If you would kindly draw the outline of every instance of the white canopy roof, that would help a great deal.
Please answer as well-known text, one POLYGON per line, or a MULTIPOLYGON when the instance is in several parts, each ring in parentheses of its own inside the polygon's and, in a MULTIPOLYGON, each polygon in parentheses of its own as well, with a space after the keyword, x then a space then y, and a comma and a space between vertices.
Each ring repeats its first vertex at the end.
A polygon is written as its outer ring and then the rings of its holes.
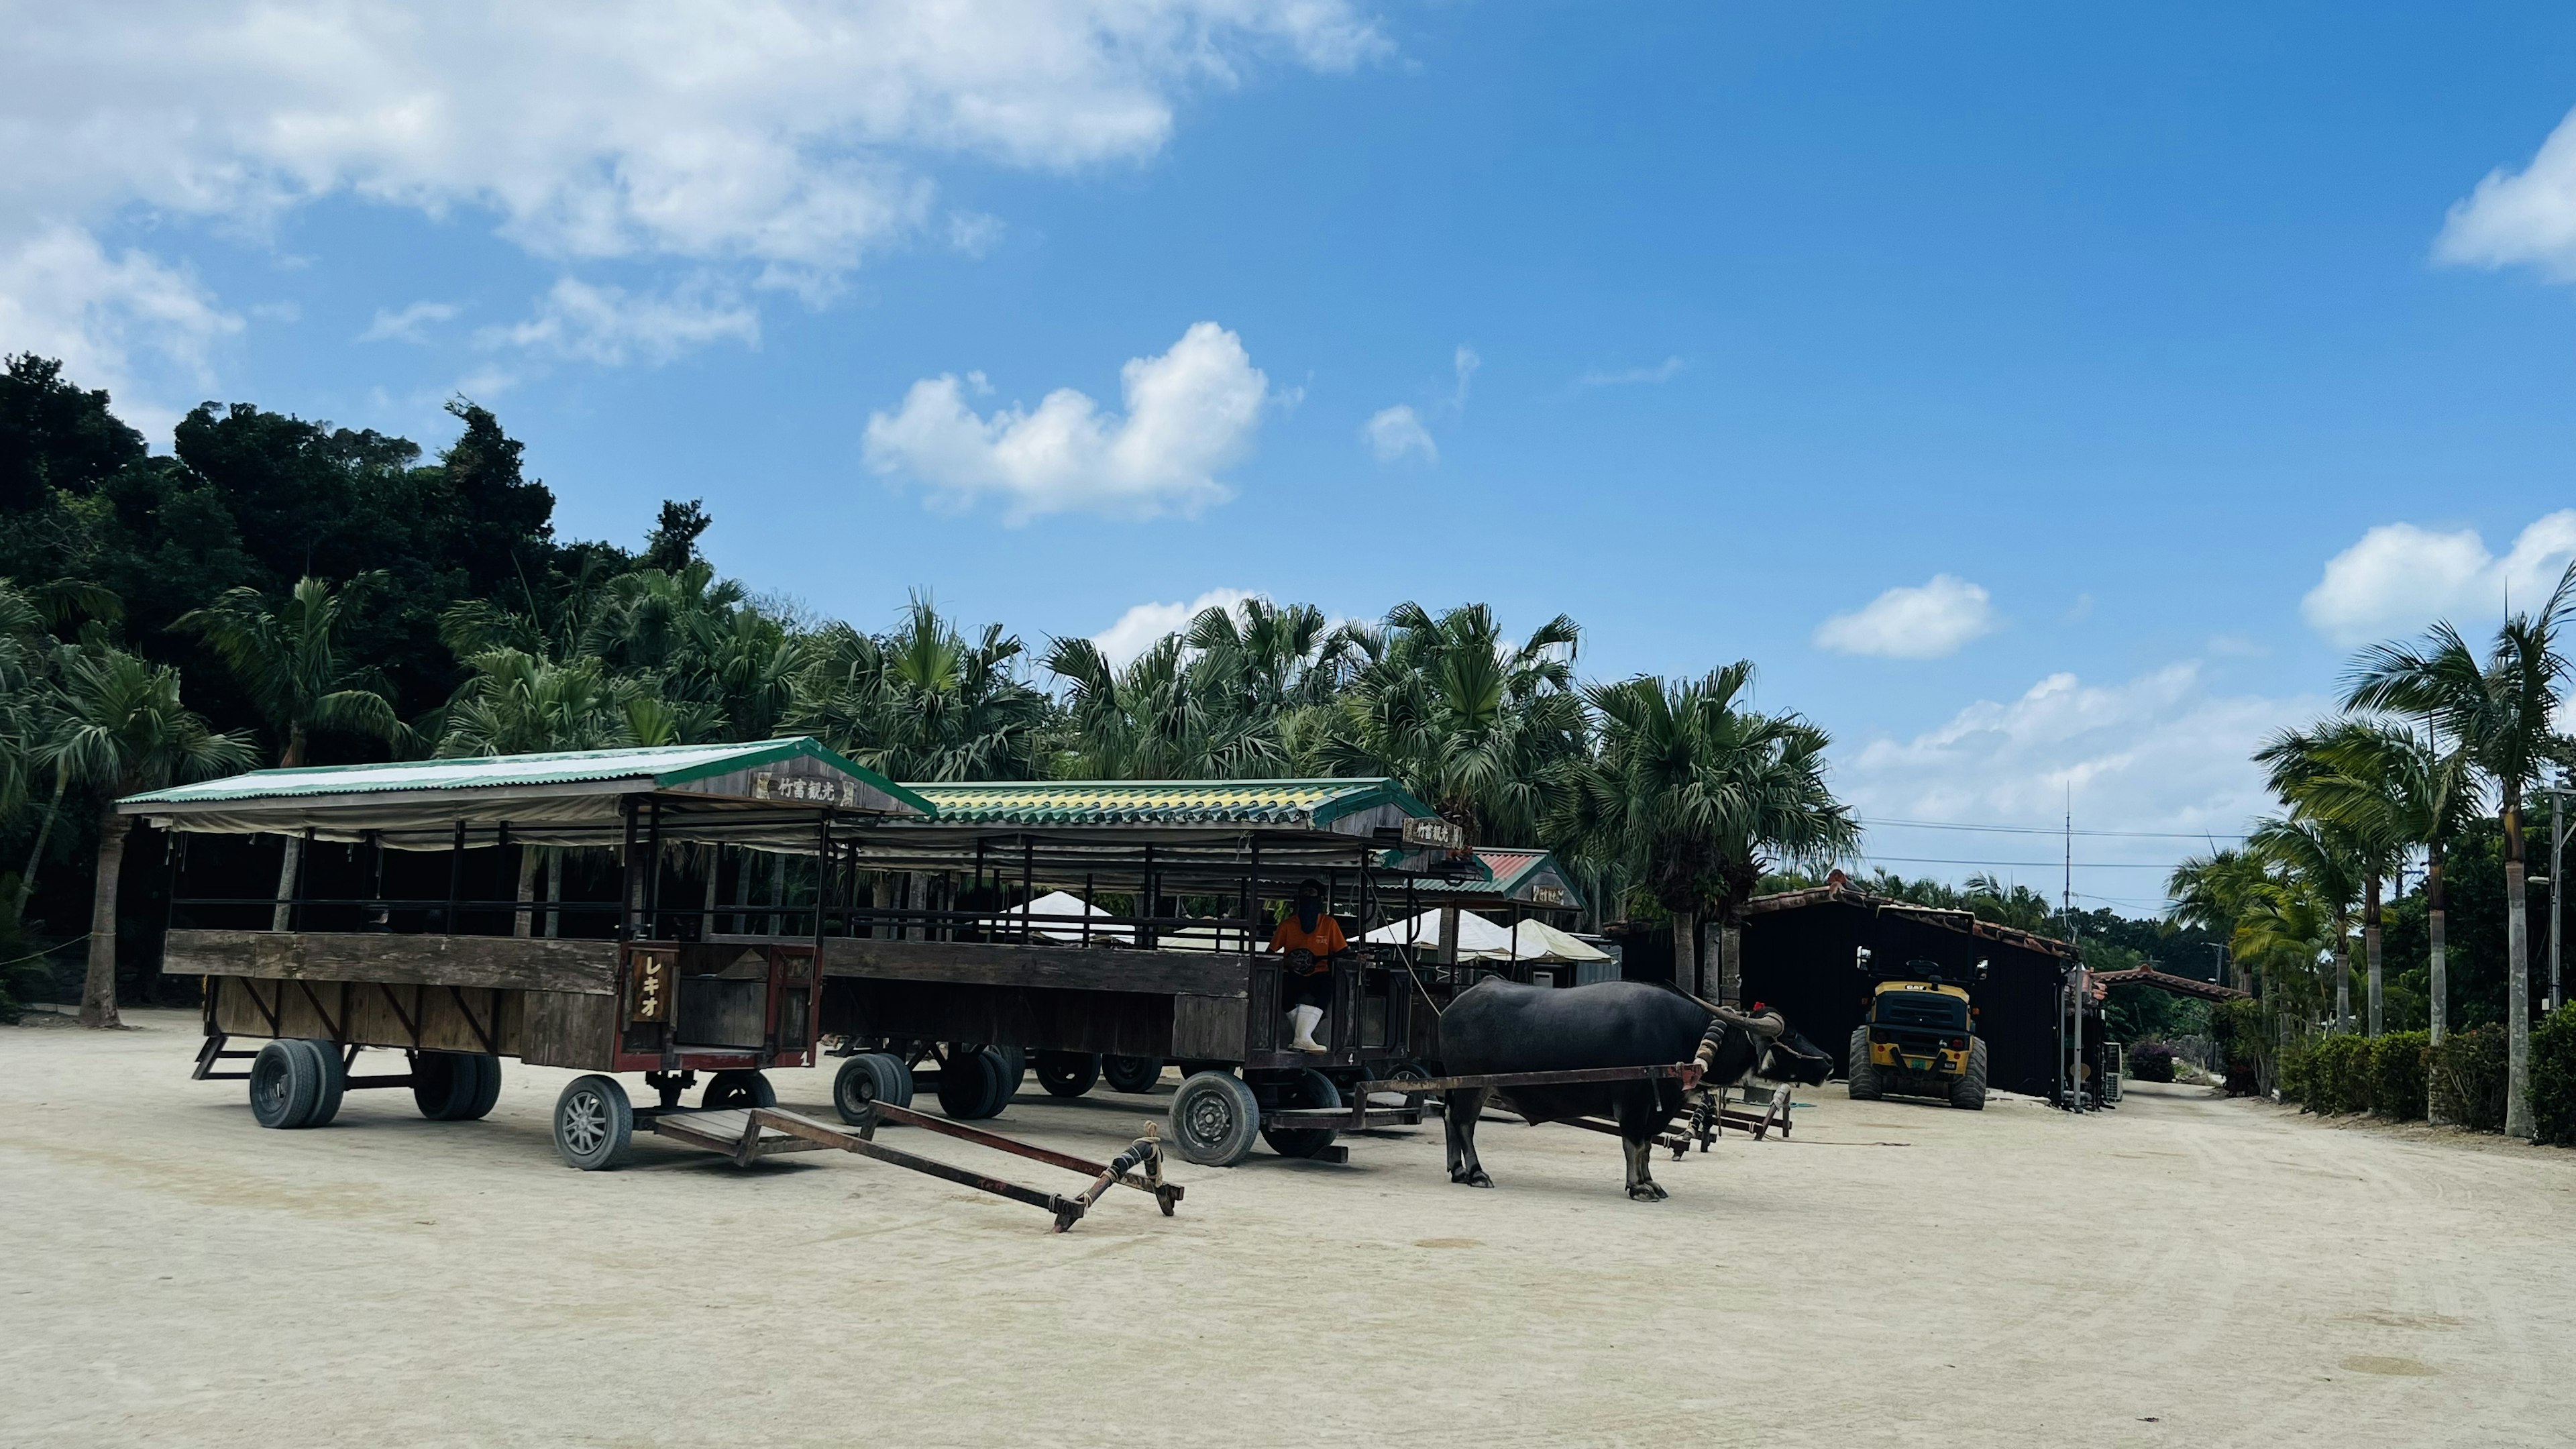
MULTIPOLYGON (((1079 922, 1083 917, 1108 918, 1110 913, 1087 904, 1079 897, 1068 892, 1054 891, 1038 897, 1021 907, 1014 907, 980 921, 983 926, 1015 929, 1033 921, 1033 935, 1079 944, 1086 939, 1086 928, 1079 922), (1049 921, 1050 916, 1064 919, 1049 921)), ((1094 942, 1114 939, 1131 945, 1135 939, 1133 927, 1092 927, 1087 938, 1094 942)))
MULTIPOLYGON (((1458 911, 1459 935, 1457 958, 1462 961, 1551 961, 1580 962, 1609 960, 1608 955, 1567 933, 1532 918, 1504 926, 1470 911, 1458 911)), ((1441 944, 1440 921, 1442 913, 1437 907, 1410 919, 1397 921, 1367 934, 1363 939, 1372 944, 1409 945, 1436 950, 1441 944)))

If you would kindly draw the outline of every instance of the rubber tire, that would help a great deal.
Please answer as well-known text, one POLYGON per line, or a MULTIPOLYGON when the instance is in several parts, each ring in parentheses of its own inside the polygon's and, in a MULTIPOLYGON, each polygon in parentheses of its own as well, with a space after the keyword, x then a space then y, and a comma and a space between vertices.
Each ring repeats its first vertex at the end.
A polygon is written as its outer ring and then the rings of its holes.
MULTIPOLYGON (((1433 1073, 1419 1063, 1407 1061, 1374 1074, 1381 1080, 1395 1080, 1400 1079, 1426 1081, 1431 1080, 1433 1073)), ((1432 1100, 1434 1094, 1427 1092, 1408 1092, 1400 1094, 1405 1105, 1417 1107, 1425 1105, 1432 1100)))
POLYGON ((847 1059, 837 1073, 834 1084, 834 1106, 844 1123, 864 1127, 872 1118, 867 1104, 878 1102, 908 1108, 913 1094, 913 1081, 909 1068, 898 1058, 886 1053, 863 1053, 847 1059))
POLYGON ((1871 1061, 1868 1026, 1855 1027, 1850 1042, 1847 1087, 1849 1097, 1854 1100, 1881 1100, 1883 1092, 1877 1068, 1871 1061))
POLYGON ((1204 1071, 1188 1077, 1178 1088, 1168 1114, 1169 1135, 1174 1147, 1187 1160, 1202 1165, 1232 1167, 1249 1157, 1259 1136, 1260 1107, 1250 1087, 1239 1078, 1223 1071, 1204 1071))
POLYGON ((411 1089, 417 1108, 426 1119, 437 1121, 475 1121, 487 1115, 496 1105, 501 1083, 500 1059, 489 1054, 422 1051, 414 1055, 411 1072, 414 1079, 411 1089))
POLYGON ((1100 1079, 1103 1060, 1096 1054, 1048 1051, 1034 1053, 1033 1065, 1040 1084, 1048 1094, 1062 1098, 1078 1098, 1087 1093, 1100 1079))
MULTIPOLYGON (((1298 1069, 1293 1080, 1279 1091, 1281 1106, 1298 1109, 1341 1108, 1344 1104, 1339 1091, 1329 1078, 1313 1068, 1298 1069)), ((1261 1137, 1282 1157, 1311 1158, 1332 1145, 1338 1136, 1338 1128, 1273 1129, 1264 1127, 1261 1137)))
POLYGON ((775 1107, 777 1099, 774 1087, 762 1072, 755 1070, 736 1070, 719 1070, 710 1079, 702 1094, 700 1107, 707 1109, 775 1107))
POLYGON ((1001 1100, 1004 1106, 1015 1096, 1027 1078, 1029 1053, 1019 1047, 999 1047, 987 1046, 984 1050, 992 1054, 1001 1067, 1001 1100))
POLYGON ((614 1077, 590 1073, 572 1080, 559 1096, 551 1119, 556 1150, 568 1166, 587 1171, 611 1170, 622 1164, 632 1143, 633 1111, 626 1090, 614 1077), (583 1134, 589 1140, 578 1143, 567 1131, 567 1117, 585 1106, 591 1132, 583 1134))
POLYGON ((312 1055, 320 1084, 312 1109, 301 1125, 308 1128, 322 1127, 333 1121, 342 1104, 347 1081, 346 1066, 338 1043, 321 1039, 301 1039, 299 1043, 312 1055))
POLYGON ((1009 1105, 1016 1083, 1008 1074, 1008 1063, 1000 1053, 988 1047, 952 1057, 940 1073, 937 1095, 944 1116, 961 1121, 985 1120, 999 1115, 1009 1105))
POLYGON ((1101 1074, 1111 1088, 1122 1093, 1139 1094, 1150 1092, 1159 1084, 1165 1063, 1161 1057, 1149 1057, 1108 1055, 1101 1058, 1101 1074))
POLYGON ((312 1111, 321 1086, 320 1072, 304 1043, 295 1039, 273 1039, 263 1046, 254 1058, 247 1086, 251 1109, 258 1124, 265 1129, 290 1130, 304 1126, 312 1111))
POLYGON ((1967 1110, 1982 1110, 1985 1104, 1989 1072, 1989 1050, 1987 1041, 1980 1037, 1972 1039, 1965 1074, 1952 1086, 1950 1100, 1952 1107, 1967 1110))

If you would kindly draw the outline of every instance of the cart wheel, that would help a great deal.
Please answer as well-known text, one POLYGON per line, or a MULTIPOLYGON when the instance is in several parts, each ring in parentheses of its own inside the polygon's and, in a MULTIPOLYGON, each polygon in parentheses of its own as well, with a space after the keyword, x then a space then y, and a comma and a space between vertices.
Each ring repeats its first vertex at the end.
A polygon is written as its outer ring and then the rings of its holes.
POLYGON ((625 1088, 612 1077, 592 1073, 575 1079, 560 1094, 553 1117, 554 1144, 568 1166, 588 1171, 605 1170, 619 1166, 630 1146, 634 1114, 625 1088))
POLYGON ((1259 1134, 1260 1107, 1249 1086, 1237 1077, 1222 1072, 1206 1071, 1191 1076, 1180 1085, 1169 1111, 1170 1136, 1181 1155, 1194 1163, 1213 1166, 1233 1166, 1248 1157, 1259 1134))
POLYGON ((499 1058, 482 1053, 416 1052, 411 1063, 412 1089, 416 1105, 424 1117, 437 1121, 476 1121, 489 1113, 497 1102, 501 1079, 499 1058))
POLYGON ((1111 1055, 1101 1058, 1101 1074, 1115 1091, 1140 1095, 1158 1086, 1165 1062, 1157 1057, 1123 1056, 1111 1055))
POLYGON ((914 1087, 910 1071, 900 1059, 885 1053, 864 1053, 847 1059, 836 1075, 834 1086, 834 1105, 844 1123, 863 1127, 870 1119, 874 1102, 909 1107, 914 1087))
MULTIPOLYGON (((1339 1091, 1322 1073, 1311 1068, 1299 1069, 1294 1077, 1280 1088, 1279 1102, 1282 1107, 1295 1109, 1338 1108, 1343 1105, 1339 1091)), ((1339 1129, 1327 1128, 1265 1129, 1261 1132, 1264 1140, 1281 1156, 1301 1158, 1313 1157, 1335 1142, 1339 1129)))
POLYGON ((702 1095, 701 1106, 708 1109, 763 1107, 775 1107, 777 1098, 774 1088, 764 1074, 755 1070, 725 1070, 714 1073, 702 1095))
POLYGON ((255 1119, 263 1128, 290 1129, 303 1127, 310 1116, 321 1087, 320 1069, 302 1042, 292 1039, 275 1039, 264 1045, 255 1057, 248 1082, 248 1095, 255 1119))
POLYGON ((981 1120, 999 1115, 1009 1102, 1017 1082, 1007 1074, 1007 1063, 997 1051, 987 1048, 951 1055, 943 1066, 936 1093, 943 1113, 954 1120, 981 1120))
POLYGON ((322 1039, 301 1039, 298 1043, 312 1056, 319 1083, 313 1107, 302 1125, 309 1128, 317 1128, 331 1123, 341 1105, 345 1091, 346 1071, 340 1047, 336 1042, 322 1039))
POLYGON ((1040 1084, 1049 1095, 1067 1098, 1080 1097, 1090 1090, 1102 1075, 1102 1059, 1097 1055, 1071 1052, 1041 1051, 1034 1055, 1034 1066, 1040 1084))
MULTIPOLYGON (((1417 1062, 1405 1062, 1379 1074, 1382 1080, 1429 1082, 1433 1074, 1417 1062)), ((1422 1107, 1430 1098, 1430 1092, 1409 1090, 1399 1093, 1383 1093, 1374 1095, 1397 1096, 1407 1107, 1422 1107)))
POLYGON ((987 1047, 983 1050, 992 1054, 1000 1067, 999 1082, 1000 1102, 1005 1106, 1015 1097, 1028 1072, 1028 1054, 1022 1047, 1008 1047, 987 1047))
POLYGON ((1967 1110, 1981 1110, 1985 1104, 1989 1072, 1989 1050, 1985 1038, 1972 1038, 1966 1072, 1951 1088, 1950 1099, 1954 1107, 1967 1110))

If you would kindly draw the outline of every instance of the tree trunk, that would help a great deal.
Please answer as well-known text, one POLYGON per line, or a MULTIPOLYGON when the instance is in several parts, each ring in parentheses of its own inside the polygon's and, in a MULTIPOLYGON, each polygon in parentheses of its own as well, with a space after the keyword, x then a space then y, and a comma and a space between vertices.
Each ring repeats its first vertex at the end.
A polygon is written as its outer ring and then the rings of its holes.
POLYGON ((2366 1015, 2368 1037, 2375 1040, 2383 1033, 2383 980, 2381 879, 2375 872, 2367 879, 2364 934, 2367 992, 2366 1015))
POLYGON ((534 897, 541 847, 521 845, 515 896, 520 908, 515 912, 513 934, 520 939, 533 936, 534 912, 530 907, 534 897))
POLYGON ((30 897, 48 839, 60 809, 68 779, 60 766, 56 767, 54 789, 42 819, 21 878, 12 908, 12 921, 23 925, 25 906, 30 897))
MULTIPOLYGON (((283 933, 291 929, 293 908, 290 903, 296 893, 296 885, 304 841, 300 836, 287 835, 275 892, 271 931, 283 933)), ((306 736, 300 726, 290 727, 288 743, 279 760, 279 767, 283 769, 300 768, 304 761, 306 736)))
POLYGON ((2519 810, 2519 783, 2507 782, 2503 815, 2506 854, 2506 870, 2508 973, 2508 1076, 2505 1135, 2528 1140, 2534 1135, 2528 1098, 2529 1050, 2529 952, 2524 845, 2519 810))
MULTIPOLYGON (((81 1025, 96 1028, 121 1028, 116 1002, 117 931, 117 901, 122 862, 133 822, 117 814, 112 802, 101 809, 92 920, 87 969, 80 1012, 81 1025)), ((121 789, 110 793, 112 798, 131 791, 121 789)))
POLYGON ((2351 1025, 2350 990, 2350 967, 2348 938, 2339 934, 2337 946, 2333 958, 2336 979, 2335 992, 2335 1017, 2333 1031, 2338 1033, 2349 1032, 2351 1025))
POLYGON ((2429 938, 2429 1033, 2431 1042, 2437 1045, 2444 1041, 2447 1031, 2447 969, 2444 870, 2441 849, 2437 844, 2429 848, 2426 880, 2429 938))
POLYGON ((545 936, 552 939, 559 936, 562 920, 561 905, 563 898, 564 852, 560 846, 546 849, 547 890, 546 895, 548 907, 545 913, 545 936))
POLYGON ((1685 991, 1707 997, 1707 985, 1700 978, 1698 955, 1698 916, 1696 912, 1676 911, 1672 915, 1673 931, 1674 983, 1685 991))
POLYGON ((1740 922, 1722 919, 1718 933, 1719 994, 1710 999, 1740 1009, 1745 1008, 1742 961, 1742 927, 1740 922))
POLYGON ((1435 960, 1443 966, 1454 965, 1458 958, 1460 919, 1460 909, 1455 906, 1445 906, 1440 909, 1438 920, 1439 944, 1435 960))

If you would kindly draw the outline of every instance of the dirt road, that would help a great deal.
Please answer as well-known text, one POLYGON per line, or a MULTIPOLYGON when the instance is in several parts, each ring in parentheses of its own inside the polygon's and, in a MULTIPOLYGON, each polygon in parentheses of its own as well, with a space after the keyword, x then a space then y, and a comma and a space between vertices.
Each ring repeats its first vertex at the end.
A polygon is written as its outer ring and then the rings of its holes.
MULTIPOLYGON (((1191 1194, 1173 1221, 1123 1192, 1065 1237, 1036 1211, 832 1153, 741 1171, 645 1137, 630 1171, 582 1175, 557 1164, 545 1120, 566 1073, 510 1065, 499 1111, 478 1125, 423 1122, 403 1091, 354 1093, 334 1127, 301 1133, 258 1130, 238 1085, 187 1082, 194 1017, 141 1012, 130 1034, 0 1028, 0 1439, 6 1445, 1271 1445, 1922 1445, 2565 1444, 2576 1415, 2576 1274, 2565 1244, 2576 1200, 2576 1154, 2334 1127, 2184 1089, 2141 1089, 2121 1111, 2078 1120, 2020 1101, 1977 1114, 1807 1092, 1792 1143, 1734 1141, 1658 1169, 1669 1203, 1626 1201, 1615 1140, 1560 1128, 1484 1127, 1491 1193, 1447 1183, 1437 1128, 1360 1138, 1343 1168, 1258 1157, 1237 1170, 1177 1169, 1191 1194)), ((1029 1085, 1001 1126, 1104 1157, 1161 1104, 1107 1093, 1059 1104, 1029 1085)), ((829 1116, 823 1072, 778 1073, 782 1102, 829 1116)), ((974 1154, 915 1131, 902 1145, 963 1161, 974 1154)))

